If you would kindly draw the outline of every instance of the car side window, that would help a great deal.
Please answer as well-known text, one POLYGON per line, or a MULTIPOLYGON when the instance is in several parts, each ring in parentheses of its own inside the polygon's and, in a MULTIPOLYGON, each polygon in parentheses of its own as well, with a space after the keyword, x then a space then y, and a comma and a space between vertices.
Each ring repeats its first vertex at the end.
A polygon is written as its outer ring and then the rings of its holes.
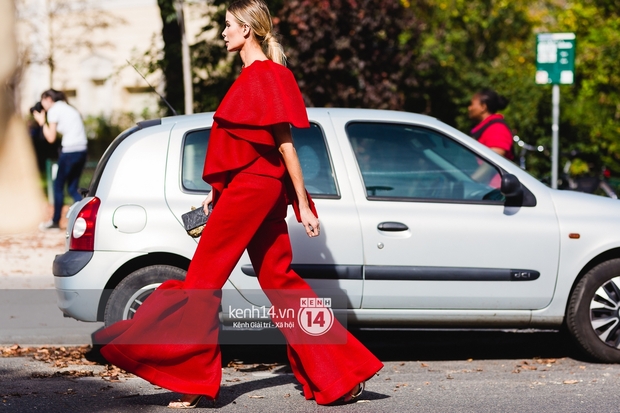
POLYGON ((357 161, 366 189, 368 199, 413 199, 441 201, 466 201, 494 203, 505 199, 499 190, 500 180, 500 172, 496 167, 448 137, 432 130, 411 125, 386 123, 356 122, 347 124, 346 131, 357 161))
POLYGON ((183 188, 190 191, 207 192, 211 190, 211 186, 201 179, 204 167, 206 152, 211 130, 209 129, 202 129, 189 132, 186 135, 183 144, 182 167, 182 184, 183 188))
POLYGON ((292 135, 297 154, 301 165, 306 190, 315 198, 329 198, 338 197, 338 193, 332 163, 328 153, 323 132, 317 124, 311 123, 310 128, 292 128, 292 135))
MULTIPOLYGON (((323 133, 318 124, 311 124, 310 128, 302 129, 292 128, 292 135, 301 166, 307 191, 316 198, 338 196, 332 164, 327 149, 323 133)), ((205 157, 211 129, 202 129, 188 132, 185 137, 183 144, 182 167, 182 185, 184 189, 189 191, 206 192, 211 191, 211 186, 202 180, 205 157)))

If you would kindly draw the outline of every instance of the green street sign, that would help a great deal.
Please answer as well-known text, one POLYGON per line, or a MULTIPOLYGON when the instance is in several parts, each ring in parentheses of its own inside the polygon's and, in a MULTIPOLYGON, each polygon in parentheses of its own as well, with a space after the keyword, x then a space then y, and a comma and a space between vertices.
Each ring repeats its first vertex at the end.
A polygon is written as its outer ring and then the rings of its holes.
POLYGON ((537 35, 537 70, 535 79, 537 84, 573 84, 574 78, 575 42, 576 37, 574 33, 544 33, 537 35))

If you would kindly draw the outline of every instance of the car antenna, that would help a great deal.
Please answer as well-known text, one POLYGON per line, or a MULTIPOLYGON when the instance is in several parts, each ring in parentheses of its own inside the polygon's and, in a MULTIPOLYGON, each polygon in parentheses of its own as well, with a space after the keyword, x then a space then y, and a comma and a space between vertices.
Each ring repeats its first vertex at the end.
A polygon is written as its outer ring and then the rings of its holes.
POLYGON ((134 69, 145 81, 152 90, 155 93, 160 97, 172 112, 174 116, 177 116, 177 112, 175 110, 170 104, 162 95, 157 92, 155 88, 151 85, 142 73, 137 69, 135 65, 133 65, 130 61, 126 59, 127 63, 134 68, 134 69))

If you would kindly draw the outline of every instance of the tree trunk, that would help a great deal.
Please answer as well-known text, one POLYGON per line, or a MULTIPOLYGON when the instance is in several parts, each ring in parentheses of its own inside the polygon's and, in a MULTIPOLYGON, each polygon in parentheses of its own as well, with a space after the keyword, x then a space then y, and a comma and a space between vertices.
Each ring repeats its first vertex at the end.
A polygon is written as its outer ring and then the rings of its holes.
MULTIPOLYGON (((165 79, 165 84, 164 95, 172 107, 179 113, 184 113, 183 71, 182 62, 181 33, 174 6, 174 0, 158 0, 163 25, 162 32, 164 43, 164 55, 160 63, 165 79)), ((160 102, 161 107, 165 108, 168 115, 174 114, 167 107, 164 102, 160 102)))

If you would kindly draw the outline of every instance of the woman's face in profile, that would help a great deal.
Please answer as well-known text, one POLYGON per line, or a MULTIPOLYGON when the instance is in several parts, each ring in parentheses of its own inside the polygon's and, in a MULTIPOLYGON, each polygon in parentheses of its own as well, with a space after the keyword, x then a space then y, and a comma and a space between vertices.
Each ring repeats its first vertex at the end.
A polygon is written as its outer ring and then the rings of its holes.
POLYGON ((245 43, 246 38, 245 38, 243 30, 244 30, 244 25, 240 24, 238 20, 229 12, 227 10, 226 17, 225 28, 222 34, 226 47, 229 52, 236 51, 240 50, 245 43))
POLYGON ((41 99, 41 104, 44 110, 47 111, 53 106, 54 102, 51 97, 47 96, 41 99))
POLYGON ((468 114, 470 119, 474 120, 479 121, 483 120, 483 116, 487 111, 487 106, 480 101, 478 95, 474 95, 471 100, 471 102, 468 108, 468 114))

